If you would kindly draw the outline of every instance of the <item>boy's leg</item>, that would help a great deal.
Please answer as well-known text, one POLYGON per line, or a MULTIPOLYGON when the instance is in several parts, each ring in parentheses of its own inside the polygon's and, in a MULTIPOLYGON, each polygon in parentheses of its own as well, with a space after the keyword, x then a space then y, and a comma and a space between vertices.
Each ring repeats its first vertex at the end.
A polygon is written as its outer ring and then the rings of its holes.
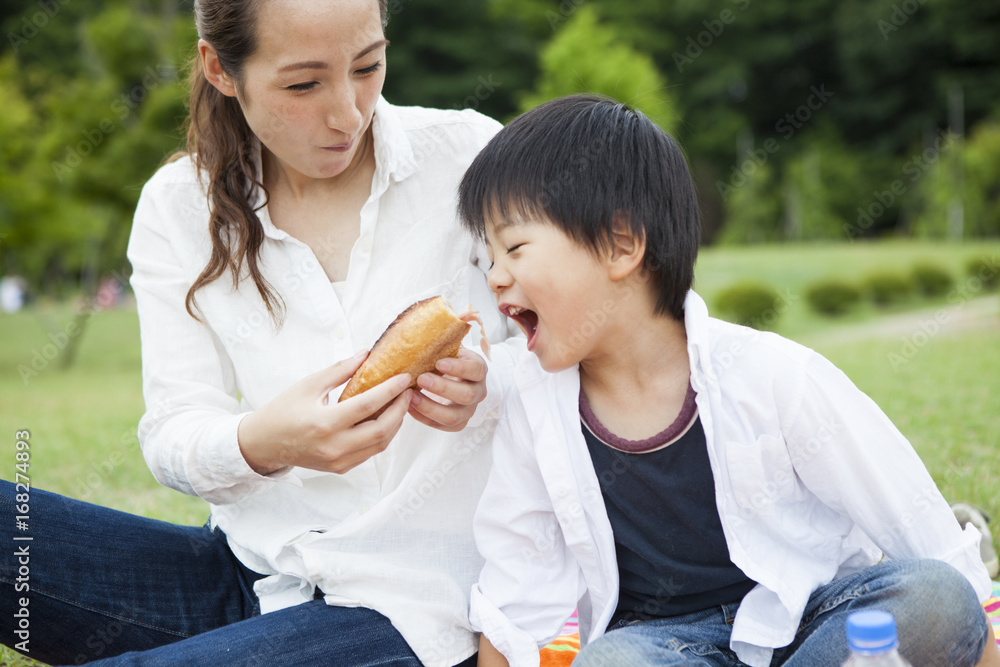
POLYGON ((27 530, 20 530, 15 520, 16 485, 0 480, 0 589, 5 608, 0 611, 0 642, 14 648, 27 637, 27 655, 48 663, 76 663, 159 646, 241 620, 254 613, 253 579, 259 576, 248 571, 235 559, 222 537, 203 527, 176 526, 59 496, 31 488, 27 530), (14 616, 23 608, 28 616, 24 622, 14 616))
POLYGON ((989 636, 989 624, 970 584, 957 570, 942 561, 928 560, 888 560, 820 588, 810 597, 797 637, 791 645, 775 652, 773 664, 794 667, 838 666, 847 658, 846 619, 851 612, 864 609, 880 609, 892 613, 896 620, 901 654, 916 665, 946 665, 950 667, 974 666, 980 658, 989 636))
POLYGON ((733 617, 739 605, 729 605, 675 617, 616 624, 603 636, 583 648, 573 663, 574 667, 606 667, 610 665, 627 665, 631 667, 662 665, 685 665, 711 667, 729 667, 743 664, 729 648, 733 617))

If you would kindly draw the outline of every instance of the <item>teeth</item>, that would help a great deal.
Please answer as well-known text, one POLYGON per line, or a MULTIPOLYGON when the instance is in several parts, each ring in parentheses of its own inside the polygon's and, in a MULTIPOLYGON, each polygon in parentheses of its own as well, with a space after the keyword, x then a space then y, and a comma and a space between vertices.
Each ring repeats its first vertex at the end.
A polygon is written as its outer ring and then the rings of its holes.
POLYGON ((522 309, 519 307, 513 306, 508 309, 508 311, 511 316, 515 316, 521 313, 522 309))

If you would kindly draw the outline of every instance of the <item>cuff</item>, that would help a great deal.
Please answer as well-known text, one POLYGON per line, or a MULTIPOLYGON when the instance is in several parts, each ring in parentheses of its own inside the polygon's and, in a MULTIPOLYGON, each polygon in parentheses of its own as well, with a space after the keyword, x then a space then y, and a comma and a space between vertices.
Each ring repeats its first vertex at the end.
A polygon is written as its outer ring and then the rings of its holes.
POLYGON ((540 663, 539 649, 536 642, 529 634, 518 628, 494 605, 484 595, 477 584, 472 587, 470 602, 470 622, 474 631, 481 632, 508 661, 511 667, 539 667, 540 663))

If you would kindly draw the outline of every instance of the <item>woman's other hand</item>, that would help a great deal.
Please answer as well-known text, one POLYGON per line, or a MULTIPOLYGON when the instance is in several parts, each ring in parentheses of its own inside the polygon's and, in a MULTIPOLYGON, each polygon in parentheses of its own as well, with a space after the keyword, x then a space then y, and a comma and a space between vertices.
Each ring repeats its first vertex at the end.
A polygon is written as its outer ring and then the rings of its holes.
POLYGON ((436 369, 444 375, 425 373, 416 378, 418 387, 432 396, 415 391, 410 394, 409 414, 422 423, 437 429, 450 432, 459 431, 464 428, 487 393, 485 381, 487 372, 486 362, 480 355, 466 348, 460 348, 457 358, 446 358, 437 362, 436 369))
POLYGON ((398 431, 407 412, 411 392, 405 391, 411 380, 409 375, 396 376, 363 393, 339 403, 328 401, 329 392, 349 379, 368 355, 364 352, 307 377, 293 385, 266 405, 243 418, 238 429, 239 446, 247 463, 259 474, 269 474, 289 466, 294 466, 336 473, 344 473, 384 450, 398 431), (388 406, 377 419, 364 421, 384 406, 388 406))

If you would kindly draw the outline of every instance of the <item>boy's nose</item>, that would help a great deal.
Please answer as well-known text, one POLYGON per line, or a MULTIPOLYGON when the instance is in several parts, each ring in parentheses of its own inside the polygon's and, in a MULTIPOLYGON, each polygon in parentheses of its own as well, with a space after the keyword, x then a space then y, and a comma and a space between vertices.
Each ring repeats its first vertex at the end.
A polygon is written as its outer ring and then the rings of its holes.
POLYGON ((505 271, 495 262, 488 273, 488 285, 492 292, 499 294, 505 287, 509 286, 510 280, 509 274, 505 271))

